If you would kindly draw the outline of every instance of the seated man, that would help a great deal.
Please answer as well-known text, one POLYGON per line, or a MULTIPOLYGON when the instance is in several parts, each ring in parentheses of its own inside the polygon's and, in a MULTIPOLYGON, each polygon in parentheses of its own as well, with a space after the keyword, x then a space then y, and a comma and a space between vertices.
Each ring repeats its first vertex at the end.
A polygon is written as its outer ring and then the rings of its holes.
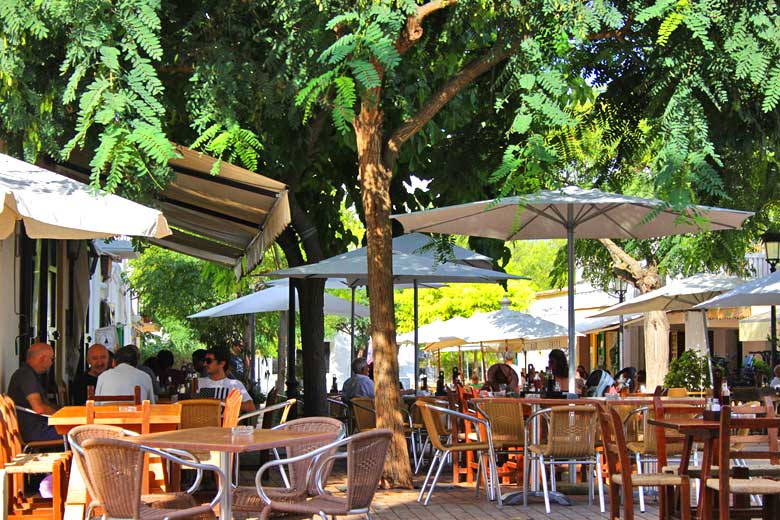
POLYGON ((224 400, 231 389, 238 389, 242 396, 241 412, 250 412, 256 409, 254 402, 252 398, 241 381, 235 379, 231 379, 227 376, 229 355, 226 349, 208 349, 204 361, 207 372, 207 377, 202 377, 198 379, 198 384, 199 394, 204 397, 215 397, 224 400))
POLYGON ((512 363, 514 359, 514 353, 507 351, 503 353, 504 362, 497 363, 489 367, 487 374, 487 380, 481 389, 494 392, 501 391, 501 385, 505 385, 505 391, 510 392, 515 392, 519 391, 519 385, 520 381, 518 372, 512 363))
POLYGON ((362 357, 358 357, 352 363, 352 369, 353 375, 346 380, 342 388, 342 400, 347 403, 354 397, 366 397, 375 398, 375 389, 373 380, 368 377, 369 369, 366 359, 362 357))
POLYGON ((138 361, 138 356, 135 348, 126 346, 117 350, 115 357, 116 367, 105 371, 98 378, 95 394, 99 396, 133 395, 135 386, 141 386, 141 400, 148 400, 152 403, 156 402, 152 381, 149 375, 136 368, 138 361))
MULTIPOLYGON (((36 343, 31 345, 26 354, 26 363, 13 373, 8 386, 8 393, 16 405, 31 409, 38 414, 52 414, 57 410, 56 406, 49 402, 40 376, 46 373, 52 365, 54 357, 54 351, 48 343, 36 343)), ((52 426, 48 425, 48 420, 45 416, 19 411, 18 416, 20 432, 25 442, 52 440, 60 439, 61 437, 52 426)))
POLYGON ((98 377, 109 368, 109 351, 104 345, 97 343, 89 347, 86 358, 89 367, 88 371, 78 373, 74 378, 70 386, 70 401, 72 405, 84 405, 87 399, 87 386, 97 386, 98 377))

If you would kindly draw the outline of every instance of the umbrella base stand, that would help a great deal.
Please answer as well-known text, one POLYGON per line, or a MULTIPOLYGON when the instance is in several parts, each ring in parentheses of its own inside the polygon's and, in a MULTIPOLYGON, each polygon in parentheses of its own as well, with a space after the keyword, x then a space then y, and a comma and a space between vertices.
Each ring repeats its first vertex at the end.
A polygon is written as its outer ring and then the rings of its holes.
MULTIPOLYGON (((502 500, 504 505, 522 505, 523 501, 523 491, 516 491, 514 492, 509 492, 502 495, 502 500)), ((573 505, 572 501, 564 494, 558 491, 550 491, 548 494, 550 502, 565 506, 569 506, 573 505)), ((527 494, 528 498, 543 498, 545 494, 541 491, 533 491, 529 490, 527 494)))

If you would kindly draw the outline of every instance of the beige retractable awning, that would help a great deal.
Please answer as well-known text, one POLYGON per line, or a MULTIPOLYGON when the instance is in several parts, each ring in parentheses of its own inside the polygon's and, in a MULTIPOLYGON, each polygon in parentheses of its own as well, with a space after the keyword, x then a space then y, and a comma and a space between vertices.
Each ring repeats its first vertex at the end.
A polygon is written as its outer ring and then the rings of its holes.
MULTIPOLYGON (((252 270, 261 260, 264 252, 291 221, 286 184, 226 162, 221 163, 218 175, 211 175, 211 169, 217 159, 177 144, 177 152, 183 156, 168 163, 175 173, 172 181, 156 197, 173 231, 173 235, 158 239, 148 239, 150 243, 195 257, 233 267, 238 278, 252 270)), ((67 169, 77 176, 88 176, 87 170, 68 163, 67 169)))

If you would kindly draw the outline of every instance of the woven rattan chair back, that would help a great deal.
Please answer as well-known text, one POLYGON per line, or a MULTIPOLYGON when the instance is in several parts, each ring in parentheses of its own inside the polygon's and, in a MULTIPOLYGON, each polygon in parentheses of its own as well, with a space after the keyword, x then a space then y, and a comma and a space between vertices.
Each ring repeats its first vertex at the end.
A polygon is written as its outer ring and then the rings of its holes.
MULTIPOLYGON (((295 443, 284 448, 289 459, 312 451, 337 440, 343 434, 343 423, 337 419, 328 417, 312 417, 292 420, 277 427, 286 431, 305 433, 329 433, 333 435, 323 440, 295 443)), ((318 494, 316 483, 307 477, 313 460, 311 458, 288 465, 290 485, 297 493, 313 495, 318 494)), ((334 461, 329 461, 322 474, 325 478, 329 475, 334 461)), ((328 457, 332 453, 322 454, 322 457, 328 457)))
POLYGON ((232 388, 225 399, 225 404, 222 417, 222 427, 234 427, 238 425, 238 419, 240 412, 242 401, 241 393, 235 389, 232 388))
POLYGON ((677 387, 673 388, 669 388, 667 392, 667 396, 671 398, 683 398, 688 397, 688 390, 685 388, 680 388, 677 387))
MULTIPOLYGON (((423 397, 416 397, 415 404, 411 409, 412 420, 416 424, 424 424, 421 411, 419 407, 420 403, 425 403, 444 408, 448 408, 448 404, 447 401, 436 397, 425 396, 423 397)), ((451 432, 446 425, 445 417, 441 414, 437 412, 432 412, 433 420, 437 422, 437 431, 439 431, 441 435, 449 435, 451 432)), ((431 431, 426 428, 426 430, 431 431)))
POLYGON ((444 451, 448 450, 448 446, 445 446, 440 439, 450 434, 443 428, 444 418, 440 412, 430 409, 428 402, 417 400, 417 407, 419 410, 424 424, 429 436, 432 445, 435 449, 444 451))
POLYGON ((106 518, 139 518, 141 507, 141 491, 143 478, 144 460, 144 454, 137 445, 116 439, 88 439, 82 446, 88 474, 93 487, 92 491, 94 498, 103 506, 106 518))
POLYGON ((347 447, 347 502, 350 510, 368 508, 372 501, 378 486, 379 481, 382 475, 385 460, 392 434, 389 430, 374 430, 367 432, 362 432, 352 436, 347 447))
POLYGON ((87 400, 104 403, 107 402, 126 402, 133 403, 137 405, 141 405, 141 389, 139 385, 134 386, 133 394, 121 395, 95 395, 95 386, 91 385, 87 385, 87 400))
POLYGON ((73 428, 68 434, 68 440, 73 452, 73 459, 84 480, 88 491, 91 496, 95 496, 95 492, 87 471, 85 462, 82 454, 84 442, 91 439, 104 438, 108 438, 117 439, 125 436, 123 429, 116 426, 108 425, 88 424, 73 428))
POLYGON ((192 399, 180 401, 181 411, 181 416, 180 429, 197 428, 195 427, 221 426, 221 418, 222 404, 220 400, 216 399, 192 399))
POLYGON ((493 441, 496 446, 511 444, 524 446, 525 430, 523 406, 519 400, 511 398, 484 398, 472 400, 481 414, 486 417, 490 425, 493 441))
POLYGON ((95 406, 94 401, 88 400, 86 403, 86 424, 99 424, 102 422, 115 421, 120 418, 123 425, 139 425, 140 433, 145 434, 150 432, 151 410, 151 405, 148 400, 144 400, 140 406, 121 407, 108 405, 102 406, 95 406), (131 409, 122 409, 124 408, 133 408, 131 409))
POLYGON ((351 400, 351 405, 355 422, 355 425, 358 431, 363 432, 371 430, 376 428, 376 417, 373 398, 363 397, 353 397, 351 400))
POLYGON ((576 406, 556 406, 550 408, 550 423, 548 437, 547 455, 554 458, 567 458, 588 457, 593 455, 595 449, 596 419, 596 411, 594 406, 588 405, 578 405, 576 406))

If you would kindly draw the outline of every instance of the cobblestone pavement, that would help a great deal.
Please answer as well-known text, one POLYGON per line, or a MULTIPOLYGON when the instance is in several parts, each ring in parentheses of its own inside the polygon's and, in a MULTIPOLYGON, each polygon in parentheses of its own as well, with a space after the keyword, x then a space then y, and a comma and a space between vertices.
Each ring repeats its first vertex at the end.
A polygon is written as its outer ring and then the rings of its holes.
MULTIPOLYGON (((375 497, 372 508, 373 518, 378 520, 459 519, 507 519, 530 520, 538 519, 555 520, 583 520, 606 519, 609 515, 600 513, 597 498, 590 507, 585 496, 573 496, 573 506, 567 506, 551 503, 551 514, 546 514, 542 498, 530 499, 528 508, 521 505, 500 507, 494 502, 489 502, 482 491, 479 497, 475 497, 474 486, 469 484, 453 485, 447 481, 438 486, 427 507, 416 502, 418 490, 379 490, 375 497)), ((657 503, 649 497, 646 512, 641 514, 637 503, 635 510, 635 519, 654 519, 658 517, 657 503)), ((344 473, 337 472, 330 479, 328 489, 338 494, 345 484, 344 473)), ((339 519, 357 520, 365 518, 364 514, 345 517, 340 515, 339 519)), ((502 492, 507 493, 519 490, 513 486, 502 486, 502 492)), ((235 516, 241 520, 250 520, 257 517, 252 515, 235 516)), ((242 481, 254 480, 247 474, 246 479, 242 474, 242 481)), ((422 481, 416 479, 415 484, 419 485, 422 481)))

